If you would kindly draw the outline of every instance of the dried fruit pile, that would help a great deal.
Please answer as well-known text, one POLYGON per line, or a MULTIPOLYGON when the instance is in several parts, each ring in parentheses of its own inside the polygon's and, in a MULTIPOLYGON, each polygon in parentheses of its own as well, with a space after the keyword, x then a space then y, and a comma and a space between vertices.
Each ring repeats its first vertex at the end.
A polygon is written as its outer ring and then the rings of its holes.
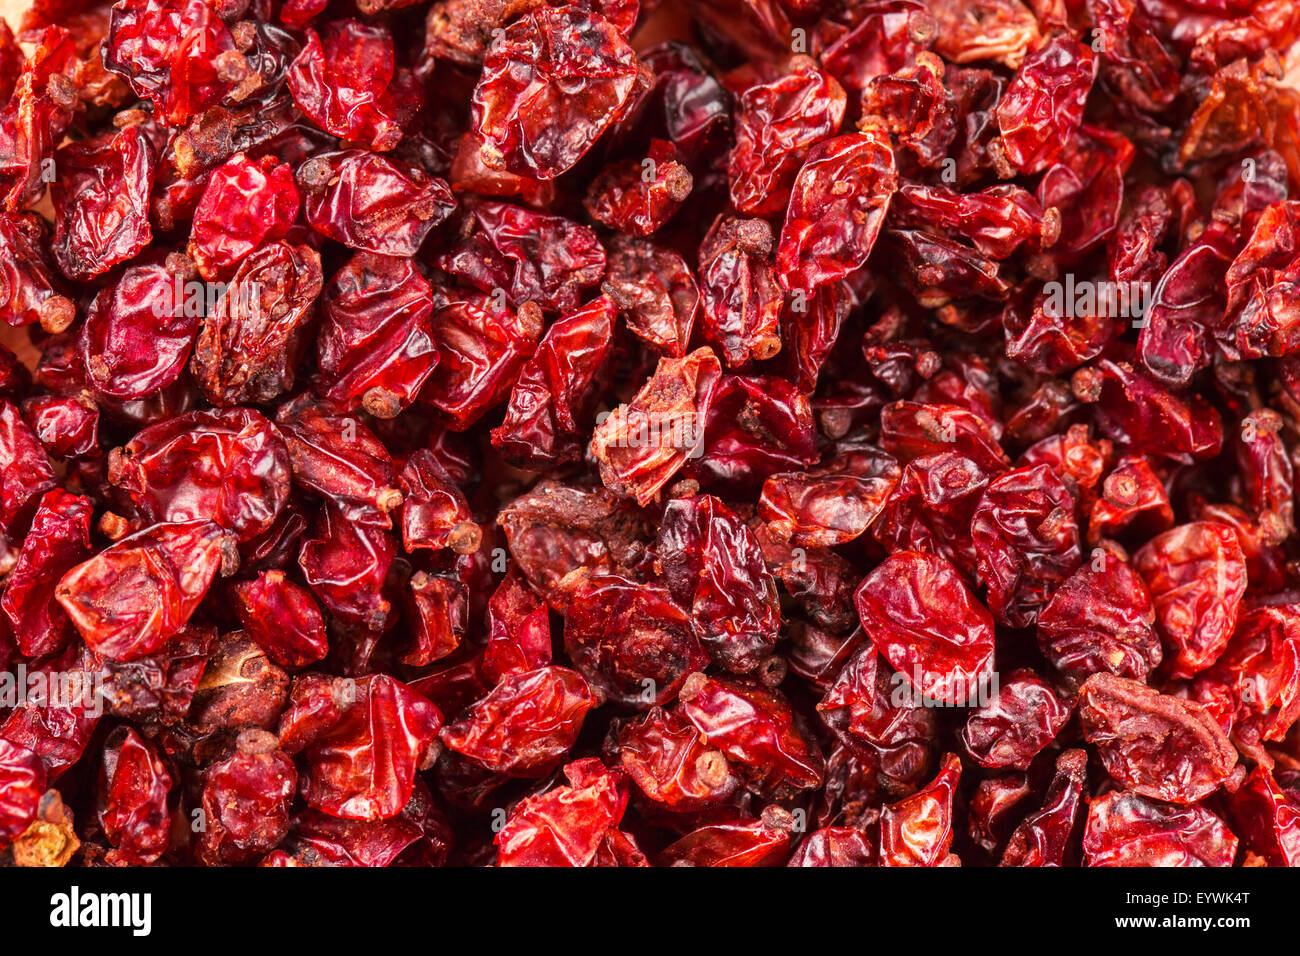
POLYGON ((683 0, 584 0, 557 7, 534 0, 37 0, 17 36, 0 29, 0 317, 30 362, 0 350, 0 854, 31 864, 1278 865, 1300 863, 1300 592, 1293 461, 1300 444, 1300 199, 1300 96, 1281 80, 1300 17, 1293 0, 683 0))

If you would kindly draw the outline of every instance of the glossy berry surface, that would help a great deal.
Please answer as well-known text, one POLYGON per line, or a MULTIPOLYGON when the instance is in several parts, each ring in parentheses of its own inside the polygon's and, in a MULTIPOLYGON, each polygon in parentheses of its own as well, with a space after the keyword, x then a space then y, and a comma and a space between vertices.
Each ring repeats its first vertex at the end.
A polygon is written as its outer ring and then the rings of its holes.
POLYGON ((0 866, 874 866, 1300 866, 1300 305, 1300 93, 1286 65, 1300 36, 1300 3, 1269 0, 40 0, 0 34, 0 866))

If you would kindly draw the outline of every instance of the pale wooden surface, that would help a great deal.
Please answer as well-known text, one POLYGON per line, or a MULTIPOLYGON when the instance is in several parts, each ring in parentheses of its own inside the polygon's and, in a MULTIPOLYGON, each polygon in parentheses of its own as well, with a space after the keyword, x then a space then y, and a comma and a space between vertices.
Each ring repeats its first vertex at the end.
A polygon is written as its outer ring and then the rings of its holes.
POLYGON ((11 27, 16 28, 21 16, 22 11, 29 5, 25 0, 0 0, 0 16, 7 20, 11 27))

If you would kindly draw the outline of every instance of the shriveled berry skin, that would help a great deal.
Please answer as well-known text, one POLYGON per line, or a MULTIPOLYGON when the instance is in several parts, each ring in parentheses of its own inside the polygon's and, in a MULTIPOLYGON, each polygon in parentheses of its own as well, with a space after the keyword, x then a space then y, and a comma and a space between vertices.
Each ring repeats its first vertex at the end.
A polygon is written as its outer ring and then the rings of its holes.
POLYGON ((602 488, 582 489, 545 481, 507 505, 498 517, 513 559, 534 589, 550 602, 558 601, 558 586, 569 573, 582 567, 631 573, 645 559, 647 549, 643 539, 649 528, 634 506, 602 488))
POLYGON ((788 198, 800 166, 813 146, 837 132, 845 114, 846 98, 844 91, 833 77, 823 72, 808 58, 796 58, 789 73, 770 83, 753 85, 740 97, 735 146, 729 156, 728 173, 732 203, 742 212, 758 217, 778 212, 788 198))
POLYGON ((403 163, 376 152, 359 149, 350 149, 318 154, 298 167, 295 180, 303 199, 303 218, 318 234, 357 250, 392 256, 414 256, 432 229, 450 214, 457 204, 446 183, 415 165, 403 163))
POLYGON ((275 846, 288 834, 289 811, 297 780, 296 770, 290 757, 278 748, 278 738, 264 731, 243 731, 237 741, 237 753, 209 768, 205 775, 202 802, 209 821, 200 838, 199 857, 209 865, 228 865, 251 861, 275 846))
POLYGON ((820 467, 801 472, 773 475, 765 481, 758 511, 777 536, 788 539, 796 545, 829 547, 853 540, 866 533, 880 515, 900 477, 900 469, 892 457, 872 447, 837 455, 820 467))
POLYGON ((746 673, 758 667, 776 641, 780 620, 777 586, 764 561, 760 546, 741 519, 713 496, 706 495, 674 500, 665 508, 656 545, 656 566, 674 597, 688 610, 702 641, 715 662, 733 673, 746 673))
POLYGON ((375 675, 360 679, 346 689, 340 711, 323 720, 318 699, 322 691, 333 696, 338 687, 323 688, 309 677, 297 683, 290 697, 289 707, 281 717, 278 735, 282 748, 304 760, 304 796, 310 807, 342 819, 377 820, 392 817, 402 810, 412 796, 416 772, 436 738, 443 719, 435 705, 402 683, 386 675, 375 675))
POLYGON ((153 238, 148 215, 148 195, 154 181, 155 148, 139 127, 130 127, 109 137, 62 146, 52 161, 63 170, 50 193, 56 212, 54 246, 55 260, 66 278, 83 281, 106 273, 113 265, 136 256, 153 238))
MULTIPOLYGON (((904 685, 902 675, 892 671, 873 645, 850 638, 826 665, 834 672, 818 707, 818 715, 839 741, 838 755, 855 763, 861 771, 863 792, 880 798, 904 796, 918 789, 935 766, 939 754, 934 752, 933 742, 939 725, 936 711, 898 692, 904 685), (845 660, 846 649, 854 652, 845 660)), ((834 753, 828 765, 828 776, 835 761, 834 753)))
POLYGON ((1104 537, 1117 537, 1135 525, 1142 530, 1164 531, 1174 523, 1174 517, 1167 493, 1155 472, 1143 458, 1126 458, 1121 460, 1106 478, 1099 496, 1093 501, 1088 526, 1088 540, 1094 543, 1104 537))
POLYGON ((497 297, 457 289, 436 296, 432 332, 437 349, 438 361, 420 393, 421 402, 431 406, 439 418, 453 431, 466 431, 490 410, 505 400, 536 348, 541 329, 541 315, 535 303, 525 302, 517 309, 498 303, 497 297))
POLYGON ((685 354, 698 313, 700 293, 696 278, 680 253, 633 239, 619 237, 609 243, 606 272, 602 290, 617 306, 628 329, 663 354, 679 357, 685 354))
POLYGON ((211 521, 202 519, 158 524, 126 538, 67 572, 59 581, 55 596, 90 648, 111 659, 128 661, 154 652, 183 627, 197 609, 217 573, 235 562, 233 534, 211 521))
POLYGON ((210 520, 234 532, 245 542, 270 528, 288 501, 292 478, 289 450, 277 428, 253 409, 235 408, 223 411, 192 412, 141 430, 131 442, 110 454, 109 480, 128 496, 143 517, 151 521, 210 520))
POLYGON ((7 617, 18 652, 28 657, 38 658, 61 651, 70 637, 70 621, 55 600, 57 580, 90 553, 90 527, 93 508, 90 499, 55 489, 42 496, 29 533, 8 577, 0 603, 0 608, 7 617))
POLYGON ((483 72, 472 99, 473 123, 483 142, 479 153, 487 166, 543 180, 552 179, 568 170, 583 156, 616 117, 633 90, 637 70, 635 54, 616 28, 598 12, 578 7, 545 8, 516 20, 489 46, 483 60, 483 72))
POLYGON ((347 517, 372 520, 378 527, 392 527, 391 514, 404 500, 396 486, 395 464, 386 447, 370 429, 356 420, 341 414, 333 414, 331 407, 308 402, 298 406, 283 406, 278 414, 277 426, 287 448, 295 482, 299 488, 330 502, 332 507, 347 517))
POLYGON ((1260 767, 1253 771, 1231 801, 1231 820, 1244 845, 1274 866, 1294 866, 1300 857, 1300 817, 1296 817, 1300 805, 1292 777, 1288 787, 1282 787, 1272 774, 1260 767))
POLYGON ((309 27, 306 43, 286 73, 287 84, 297 106, 318 126, 345 141, 358 142, 378 151, 392 150, 402 138, 402 122, 419 106, 419 92, 408 71, 395 69, 392 36, 386 28, 352 19, 327 23, 322 35, 309 27))
POLYGON ((153 747, 131 728, 120 728, 107 739, 101 772, 99 822, 112 847, 105 858, 111 863, 122 865, 140 865, 152 863, 165 851, 169 840, 170 817, 166 800, 174 782, 153 747))
POLYGON ((229 278, 242 259, 261 245, 284 237, 298 216, 300 199, 291 167, 269 155, 251 161, 244 153, 238 153, 213 172, 208 179, 195 212, 187 251, 200 273, 209 280, 229 278))
POLYGON ((973 514, 992 475, 974 460, 956 452, 945 452, 914 459, 907 463, 871 528, 872 536, 891 552, 911 550, 937 554, 949 560, 970 581, 975 581, 977 558, 971 529, 973 514))
POLYGON ((528 777, 543 777, 566 752, 576 738, 586 714, 600 699, 584 678, 575 671, 556 666, 546 666, 505 678, 492 692, 446 725, 440 735, 446 746, 493 772, 528 777))
POLYGON ((101 450, 99 435, 100 411, 96 403, 87 396, 75 397, 36 396, 23 402, 23 413, 40 443, 52 460, 66 462, 77 459, 90 460, 99 459, 101 450))
POLYGON ((104 66, 125 78, 137 95, 150 99, 164 123, 181 125, 223 96, 230 86, 219 76, 214 61, 221 53, 235 49, 231 35, 211 6, 198 0, 150 0, 113 9, 110 16, 104 51, 104 66))
POLYGON ((161 651, 126 662, 105 660, 103 694, 105 710, 117 717, 133 720, 154 721, 165 726, 174 726, 186 718, 209 663, 209 658, 217 641, 217 633, 214 625, 190 623, 166 643, 161 651))
POLYGON ((1074 516, 1074 499, 1062 480, 1046 465, 1029 469, 1016 469, 990 482, 972 516, 971 532, 976 553, 978 577, 988 588, 988 606, 1001 623, 1014 627, 1031 626, 1050 593, 1073 572, 1080 562, 1079 536, 1074 516))
POLYGON ((606 267, 606 253, 594 230, 561 216, 547 214, 507 203, 481 200, 469 203, 457 219, 459 235, 433 259, 436 265, 465 283, 491 295, 497 309, 506 303, 518 310, 529 302, 546 311, 572 312, 582 303, 583 291, 598 284, 606 267))
MULTIPOLYGON (((1024 867, 1300 865, 1300 568, 1295 473, 1300 457, 1300 92, 1286 68, 1300 42, 1300 5, 1284 0, 355 0, 36 0, 0 30, 0 866, 713 866, 1024 867)), ((390 906, 370 922, 400 929, 407 914, 390 906)))
POLYGON ((325 397, 346 409, 361 408, 378 418, 392 418, 413 403, 438 361, 438 351, 432 333, 433 294, 431 288, 409 260, 363 252, 354 256, 329 282, 322 295, 323 326, 317 340, 317 357, 323 380, 318 387, 325 397))
POLYGON ((185 276, 168 269, 164 261, 134 263, 123 270, 115 282, 101 290, 90 303, 79 337, 80 356, 89 385, 99 394, 129 400, 145 398, 173 384, 181 376, 190 358, 200 326, 200 310, 186 305, 185 276))
POLYGON ((944 865, 953 836, 952 824, 955 790, 961 775, 961 764, 954 755, 948 755, 939 773, 930 784, 915 794, 884 808, 881 815, 880 866, 931 866, 944 865))
POLYGON ((60 282, 50 261, 46 237, 49 228, 37 214, 5 215, 0 216, 0 276, 0 319, 11 326, 24 326, 40 321, 42 303, 58 295, 60 282))
POLYGON ((575 667, 608 698, 630 705, 651 702, 664 705, 676 695, 688 675, 709 662, 694 621, 672 598, 667 589, 657 585, 644 585, 613 575, 592 575, 579 573, 565 580, 564 646, 575 667))
POLYGON ((482 529, 473 521, 468 501, 430 449, 420 449, 408 457, 397 478, 403 496, 401 523, 403 546, 409 552, 424 549, 450 548, 458 554, 468 554, 477 551, 482 542, 482 529))
POLYGON ((342 507, 326 506, 302 540, 297 557, 297 563, 307 584, 326 611, 347 625, 381 633, 389 621, 392 604, 382 591, 396 555, 397 545, 386 517, 381 520, 365 513, 349 515, 342 507))
POLYGON ((1192 676, 1214 663, 1225 647, 1236 624, 1238 609, 1246 584, 1244 557, 1236 533, 1223 523, 1196 522, 1176 528, 1153 539, 1135 556, 1135 567, 1142 576, 1155 604, 1158 629, 1170 654, 1175 676, 1192 676))
POLYGON ((776 824, 791 822, 779 813, 770 813, 768 818, 742 819, 735 822, 704 825, 690 832, 666 848, 660 856, 658 866, 745 867, 766 867, 783 865, 790 853, 790 836, 787 827, 776 824))
POLYGON ((1013 166, 1024 172, 1037 172, 1049 164, 1081 121, 1086 100, 1097 71, 1097 61, 1091 48, 1069 38, 1055 37, 1024 60, 998 108, 997 117, 1008 159, 1013 166))
POLYGON ((677 161, 677 153, 673 143, 656 139, 651 145, 647 156, 642 161, 628 160, 607 167, 590 187, 584 205, 592 218, 610 227, 631 235, 648 236, 661 228, 690 196, 693 179, 687 167, 677 161))
POLYGON ((824 141, 813 149, 796 179, 776 253, 778 279, 783 289, 811 290, 849 275, 867 261, 884 220, 897 182, 893 152, 886 135, 874 129, 866 133, 851 134, 824 141))
POLYGON ((910 680, 919 675, 919 693, 950 703, 964 697, 991 673, 994 647, 993 620, 988 611, 978 603, 951 564, 939 556, 903 550, 892 555, 862 582, 854 598, 864 630, 891 665, 910 680))
POLYGON ((1055 694, 1047 684, 1031 672, 1021 672, 1013 675, 1000 687, 999 695, 970 716, 961 734, 967 750, 981 766, 994 768, 1007 767, 1026 769, 1038 752, 1055 738, 1069 718, 1070 710, 1055 694))
POLYGON ((563 771, 571 784, 522 801, 496 836, 498 866, 577 866, 602 865, 595 862, 609 831, 619 823, 627 804, 627 785, 620 771, 608 771, 597 757, 567 764, 563 771))
POLYGON ((195 343, 190 369, 206 398, 217 407, 269 401, 291 388, 295 380, 295 368, 303 348, 304 330, 323 284, 319 254, 309 247, 279 241, 262 247, 241 263, 226 294, 220 298, 215 313, 207 317, 195 343))
POLYGON ((493 444, 509 462, 538 471, 580 458, 582 450, 580 439, 591 416, 593 393, 613 347, 616 308, 609 298, 601 296, 554 322, 537 344, 537 349, 523 367, 512 390, 504 421, 492 434, 493 444))
POLYGON ((779 693, 751 683, 727 678, 712 679, 697 672, 688 679, 679 696, 681 714, 702 734, 731 760, 745 766, 743 773, 755 787, 766 791, 781 783, 798 789, 817 788, 823 780, 823 761, 796 719, 789 704, 779 693))
POLYGON ((1057 759, 1055 772, 1040 810, 1026 818, 1010 837, 1000 865, 1005 866, 1060 866, 1073 862, 1072 837, 1076 830, 1083 789, 1087 778, 1087 757, 1084 751, 1075 749, 1063 752, 1057 759))
POLYGON ((700 246, 699 270, 704 337, 719 351, 727 367, 739 368, 774 356, 782 349, 778 325, 782 301, 781 290, 769 261, 773 246, 772 229, 762 220, 719 216, 700 246))
POLYGON ((1148 799, 1134 793, 1114 791, 1098 799, 1089 809, 1083 847, 1087 863, 1091 866, 1230 866, 1236 854, 1238 839, 1219 818, 1202 806, 1175 806, 1148 799))
POLYGON ((640 505, 648 504, 698 449, 704 438, 705 421, 721 376, 719 361, 708 348, 702 348, 680 359, 661 359, 655 374, 631 401, 615 410, 593 433, 590 452, 600 464, 601 477, 606 487, 617 495, 634 498, 640 505))
POLYGON ((1103 673, 1088 678, 1080 692, 1080 717, 1087 739, 1098 747, 1103 764, 1111 775, 1137 793, 1173 802, 1190 804, 1214 791, 1236 764, 1237 752, 1203 706, 1160 693, 1135 681, 1103 673))
POLYGON ((22 417, 18 408, 8 401, 0 402, 0 530, 9 533, 29 518, 41 495, 54 486, 54 473, 47 455, 29 426, 22 417))
POLYGON ((46 772, 43 764, 35 753, 6 739, 0 738, 0 794, 4 794, 0 806, 0 840, 7 844, 22 834, 35 817, 40 796, 44 791, 46 772))
POLYGON ((873 865, 876 858, 876 851, 867 835, 851 827, 828 827, 812 832, 786 864, 790 867, 844 867, 873 865))
POLYGON ((672 810, 689 811, 720 805, 737 789, 740 780, 721 751, 708 745, 707 738, 676 709, 665 710, 656 706, 651 708, 641 717, 624 724, 617 733, 618 764, 628 775, 641 795, 672 810))
POLYGON ((1129 565, 1113 556, 1102 554, 1098 568, 1089 562, 1078 569, 1055 593, 1038 615, 1037 635, 1040 648, 1057 669, 1075 680, 1082 681, 1091 673, 1106 671, 1121 677, 1143 680, 1163 659, 1163 651, 1154 628, 1155 612, 1145 586, 1129 565))
POLYGON ((283 667, 303 667, 324 658, 329 649, 323 617, 318 606, 308 590, 286 578, 282 570, 264 571, 255 581, 241 582, 232 588, 236 612, 246 633, 259 643, 273 661, 283 667))
POLYGON ((0 166, 0 200, 7 213, 18 213, 38 199, 49 174, 43 178, 43 169, 73 119, 76 92, 73 85, 64 81, 75 68, 77 56, 72 34, 62 27, 50 26, 37 35, 36 47, 28 63, 18 77, 0 120, 0 134, 5 144, 5 160, 0 166))
MULTIPOLYGON (((48 776, 56 776, 82 759, 103 715, 94 714, 94 708, 83 701, 74 701, 68 706, 59 706, 49 702, 30 703, 11 712, 0 728, 0 738, 37 755, 48 776)), ((54 667, 44 667, 39 670, 47 680, 58 675, 54 667)))

